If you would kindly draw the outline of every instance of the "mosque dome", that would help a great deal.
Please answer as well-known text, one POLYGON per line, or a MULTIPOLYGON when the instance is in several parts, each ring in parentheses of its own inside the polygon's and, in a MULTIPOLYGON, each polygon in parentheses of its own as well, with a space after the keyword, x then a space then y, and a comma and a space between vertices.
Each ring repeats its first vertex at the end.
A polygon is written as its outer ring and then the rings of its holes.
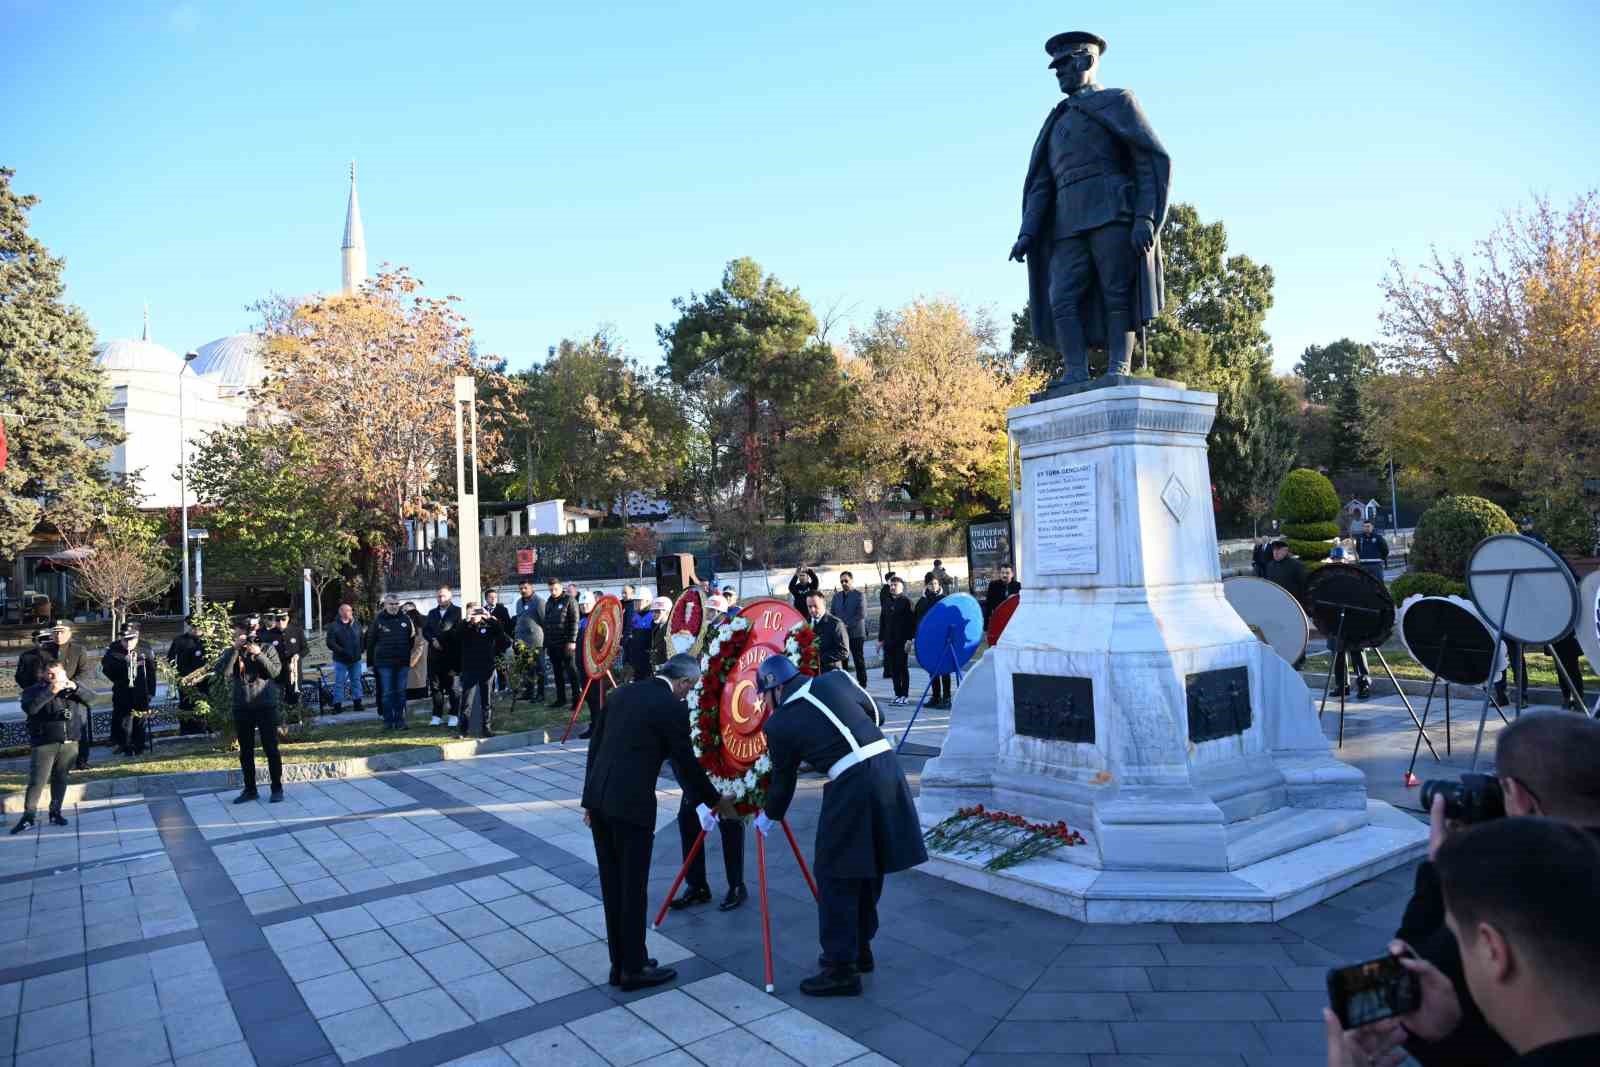
POLYGON ((134 371, 177 375, 184 365, 184 360, 175 352, 149 340, 117 339, 100 346, 96 361, 105 371, 134 371))
POLYGON ((194 373, 211 380, 224 389, 249 389, 260 385, 267 371, 261 357, 262 349, 261 339, 255 334, 246 332, 223 337, 199 346, 193 368, 194 373))

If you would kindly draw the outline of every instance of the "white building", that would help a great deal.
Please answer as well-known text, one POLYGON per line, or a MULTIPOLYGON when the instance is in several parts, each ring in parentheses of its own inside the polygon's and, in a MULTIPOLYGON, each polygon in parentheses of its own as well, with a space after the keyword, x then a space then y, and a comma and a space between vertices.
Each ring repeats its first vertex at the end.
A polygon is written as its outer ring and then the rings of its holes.
MULTIPOLYGON (((127 437, 114 451, 110 466, 113 474, 141 473, 145 508, 181 507, 179 473, 181 440, 193 441, 223 427, 241 424, 248 419, 252 406, 249 393, 264 377, 260 337, 250 333, 232 334, 197 346, 191 361, 151 339, 148 309, 140 339, 114 339, 98 347, 97 363, 105 370, 114 395, 109 412, 127 437)), ((365 280, 367 259, 356 188, 355 166, 352 162, 341 254, 341 291, 352 294, 365 280)))

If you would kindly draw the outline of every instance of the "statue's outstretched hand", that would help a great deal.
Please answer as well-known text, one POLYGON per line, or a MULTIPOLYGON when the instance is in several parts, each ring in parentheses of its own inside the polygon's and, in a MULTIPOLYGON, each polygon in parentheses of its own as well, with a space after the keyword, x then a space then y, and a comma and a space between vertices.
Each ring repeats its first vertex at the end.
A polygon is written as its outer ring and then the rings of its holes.
POLYGON ((1143 255, 1149 252, 1154 242, 1154 225, 1148 218, 1139 218, 1134 222, 1131 232, 1131 244, 1136 254, 1143 255))
POLYGON ((1008 258, 1013 261, 1022 262, 1029 251, 1032 243, 1032 236, 1024 234, 1020 236, 1013 245, 1008 258))

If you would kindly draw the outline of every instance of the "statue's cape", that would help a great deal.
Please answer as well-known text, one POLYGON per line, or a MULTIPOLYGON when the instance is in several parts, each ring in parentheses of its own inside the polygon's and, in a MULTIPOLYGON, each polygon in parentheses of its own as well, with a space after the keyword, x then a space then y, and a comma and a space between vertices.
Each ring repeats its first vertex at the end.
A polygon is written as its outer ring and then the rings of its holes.
MULTIPOLYGON (((1130 90, 1107 88, 1078 98, 1077 107, 1121 140, 1131 152, 1145 156, 1154 170, 1156 191, 1156 240, 1141 261, 1136 282, 1135 329, 1140 330, 1160 313, 1165 301, 1160 231, 1167 214, 1171 164, 1169 156, 1130 90)), ((1027 257, 1029 277, 1029 300, 1033 334, 1042 343, 1055 348, 1054 321, 1050 312, 1049 285, 1050 236, 1054 225, 1053 204, 1027 257)), ((1034 145, 1024 183, 1024 192, 1038 169, 1047 165, 1046 145, 1054 124, 1070 103, 1070 98, 1060 101, 1049 114, 1034 145)), ((1104 317, 1099 290, 1093 286, 1085 299, 1091 305, 1084 321, 1090 346, 1104 346, 1104 317)))

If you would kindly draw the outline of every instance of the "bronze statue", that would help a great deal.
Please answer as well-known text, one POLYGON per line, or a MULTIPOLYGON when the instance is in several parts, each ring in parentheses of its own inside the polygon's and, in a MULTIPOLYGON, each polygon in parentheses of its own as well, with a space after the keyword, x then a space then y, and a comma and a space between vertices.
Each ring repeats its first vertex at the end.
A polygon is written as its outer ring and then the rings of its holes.
POLYGON ((1109 374, 1128 374, 1135 334, 1160 312, 1164 299, 1159 233, 1168 207, 1170 158, 1129 90, 1101 88, 1093 79, 1107 42, 1088 32, 1055 34, 1044 45, 1065 98, 1052 109, 1032 150, 1025 183, 1022 224, 1009 258, 1028 264, 1031 329, 1037 340, 1062 354, 1062 368, 1051 388, 1088 380, 1088 347, 1106 347, 1109 374))

